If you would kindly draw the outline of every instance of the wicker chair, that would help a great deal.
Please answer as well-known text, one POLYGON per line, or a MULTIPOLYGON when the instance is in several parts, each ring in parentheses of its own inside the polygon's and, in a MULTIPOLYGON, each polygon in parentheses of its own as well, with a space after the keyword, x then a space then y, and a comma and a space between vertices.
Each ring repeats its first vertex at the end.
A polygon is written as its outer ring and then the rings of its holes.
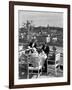
POLYGON ((41 58, 36 56, 32 57, 33 56, 28 56, 30 57, 27 57, 28 71, 28 73, 27 77, 28 79, 30 74, 35 75, 37 75, 38 78, 42 73, 42 68, 44 63, 44 59, 41 58))
POLYGON ((59 65, 60 67, 60 53, 58 53, 54 54, 50 53, 47 60, 47 73, 48 75, 49 71, 52 71, 50 72, 55 71, 55 75, 57 76, 57 70, 59 65))

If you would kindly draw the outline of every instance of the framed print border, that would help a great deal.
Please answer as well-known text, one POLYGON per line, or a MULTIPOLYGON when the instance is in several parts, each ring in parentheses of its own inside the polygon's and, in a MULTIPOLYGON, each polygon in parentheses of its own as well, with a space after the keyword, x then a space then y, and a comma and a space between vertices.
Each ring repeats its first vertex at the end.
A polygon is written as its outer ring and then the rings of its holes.
POLYGON ((69 85, 70 85, 70 5, 58 4, 44 3, 38 3, 28 2, 24 2, 10 1, 9 4, 9 86, 10 90, 12 88, 22 88, 37 87, 52 86, 69 85), (24 6, 31 6, 42 7, 46 7, 61 8, 66 8, 68 10, 67 15, 67 22, 68 20, 67 25, 67 36, 68 34, 67 42, 67 46, 68 50, 67 55, 68 55, 67 62, 68 67, 67 68, 67 72, 68 70, 67 75, 67 82, 62 82, 48 83, 33 84, 21 84, 23 85, 19 84, 21 85, 15 85, 14 82, 14 18, 15 20, 14 15, 14 6, 17 6, 15 5, 24 6))

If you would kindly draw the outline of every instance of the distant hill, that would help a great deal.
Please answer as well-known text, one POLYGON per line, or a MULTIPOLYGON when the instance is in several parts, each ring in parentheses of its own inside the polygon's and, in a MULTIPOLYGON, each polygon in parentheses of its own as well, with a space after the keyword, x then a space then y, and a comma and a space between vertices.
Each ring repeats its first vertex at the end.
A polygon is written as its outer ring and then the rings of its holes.
MULTIPOLYGON (((56 43, 57 45, 61 45, 62 47, 63 43, 63 28, 57 27, 43 27, 39 26, 41 27, 33 27, 32 31, 30 28, 30 32, 35 35, 37 35, 38 35, 37 38, 39 42, 41 42, 45 41, 46 36, 49 34, 50 34, 51 38, 56 37, 58 38, 58 41, 56 43), (35 34, 35 33, 36 33, 37 34, 35 34), (40 33, 41 34, 39 34, 39 33, 40 33)), ((19 35, 21 33, 25 33, 25 35, 24 39, 19 38, 19 42, 22 43, 28 42, 27 41, 27 34, 28 30, 25 28, 19 28, 19 35)), ((51 44, 56 44, 52 42, 51 42, 51 44)))
POLYGON ((34 27, 33 32, 39 33, 40 32, 44 32, 51 33, 49 32, 57 30, 57 32, 63 32, 63 28, 57 27, 47 27, 49 28, 45 27, 34 27))
MULTIPOLYGON (((51 30, 54 31, 52 30, 57 30, 59 33, 59 31, 63 32, 63 28, 57 27, 47 27, 49 28, 45 27, 34 27, 32 30, 32 31, 38 33, 42 31, 45 32, 51 32, 51 30)), ((28 31, 26 30, 28 29, 21 27, 23 28, 19 28, 19 32, 23 33, 28 31)), ((30 31, 31 31, 31 30, 30 30, 30 31)))

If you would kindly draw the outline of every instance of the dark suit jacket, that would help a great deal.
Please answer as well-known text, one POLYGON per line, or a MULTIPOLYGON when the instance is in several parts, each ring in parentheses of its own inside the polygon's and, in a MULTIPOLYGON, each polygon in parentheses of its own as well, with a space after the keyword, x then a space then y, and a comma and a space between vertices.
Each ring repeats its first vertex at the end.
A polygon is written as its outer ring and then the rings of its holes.
POLYGON ((44 48, 44 52, 48 55, 49 51, 49 46, 47 46, 44 48))

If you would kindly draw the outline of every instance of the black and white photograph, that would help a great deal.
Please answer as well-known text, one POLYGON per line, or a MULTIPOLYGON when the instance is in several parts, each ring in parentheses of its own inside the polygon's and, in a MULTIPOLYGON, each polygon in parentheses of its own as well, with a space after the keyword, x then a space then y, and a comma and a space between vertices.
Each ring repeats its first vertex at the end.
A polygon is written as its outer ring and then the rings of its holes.
POLYGON ((68 5, 50 4, 35 3, 21 2, 10 2, 10 14, 9 12, 10 20, 10 27, 9 25, 10 30, 9 34, 10 40, 9 46, 10 46, 9 50, 10 54, 9 59, 10 59, 9 64, 9 69, 10 67, 9 74, 9 82, 10 88, 18 87, 35 87, 46 86, 65 85, 69 85, 70 83, 70 19, 69 15, 70 11, 70 6, 68 5))
POLYGON ((18 53, 19 57, 18 55, 19 65, 18 64, 19 72, 19 79, 26 79, 41 78, 58 77, 63 77, 63 13, 61 12, 49 12, 45 11, 47 12, 39 11, 31 11, 19 10, 18 13, 18 53))

